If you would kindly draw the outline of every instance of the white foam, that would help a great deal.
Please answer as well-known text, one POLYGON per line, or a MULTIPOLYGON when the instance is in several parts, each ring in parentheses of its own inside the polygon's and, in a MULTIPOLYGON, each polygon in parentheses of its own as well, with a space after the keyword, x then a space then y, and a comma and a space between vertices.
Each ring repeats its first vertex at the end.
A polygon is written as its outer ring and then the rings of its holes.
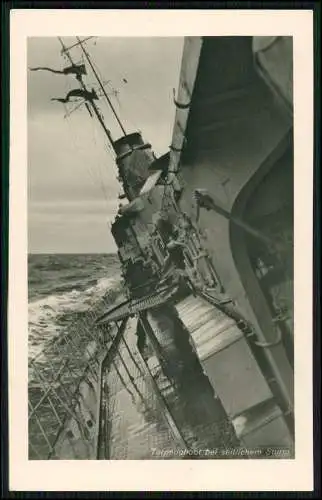
POLYGON ((103 298, 107 291, 111 289, 116 289, 121 284, 120 276, 116 275, 108 278, 105 277, 98 280, 96 284, 83 291, 75 290, 66 293, 51 295, 29 303, 28 308, 29 349, 29 357, 32 358, 37 355, 42 351, 45 341, 60 334, 64 330, 64 326, 56 321, 58 315, 75 312, 84 312, 90 310, 99 300, 103 298))

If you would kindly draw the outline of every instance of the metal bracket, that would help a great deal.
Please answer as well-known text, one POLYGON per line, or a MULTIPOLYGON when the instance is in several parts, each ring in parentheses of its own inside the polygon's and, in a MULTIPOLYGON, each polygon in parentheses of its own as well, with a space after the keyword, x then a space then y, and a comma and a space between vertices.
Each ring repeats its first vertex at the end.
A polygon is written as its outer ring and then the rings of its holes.
POLYGON ((188 109, 190 107, 191 103, 191 101, 190 101, 187 103, 180 103, 176 100, 175 95, 175 89, 173 89, 173 99, 175 106, 179 109, 188 109))
POLYGON ((182 146, 181 148, 178 148, 172 145, 169 146, 169 149, 174 152, 178 152, 178 153, 182 152, 184 147, 185 147, 187 141, 185 137, 183 137, 182 146))
POLYGON ((281 343, 282 339, 282 334, 279 330, 277 334, 277 339, 271 342, 267 342, 253 341, 256 346, 263 348, 268 348, 273 347, 281 343))
POLYGON ((183 148, 177 148, 174 146, 170 145, 169 148, 171 151, 180 153, 181 152, 183 151, 183 148))

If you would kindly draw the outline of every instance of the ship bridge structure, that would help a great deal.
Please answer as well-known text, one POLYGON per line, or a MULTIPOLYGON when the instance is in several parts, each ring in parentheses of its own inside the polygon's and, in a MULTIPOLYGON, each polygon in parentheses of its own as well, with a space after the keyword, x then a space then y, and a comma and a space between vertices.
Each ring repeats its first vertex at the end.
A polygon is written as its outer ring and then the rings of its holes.
POLYGON ((292 37, 189 37, 185 39, 179 85, 175 103, 177 107, 170 154, 169 175, 176 175, 183 185, 180 208, 197 222, 204 237, 205 246, 218 276, 220 288, 230 297, 233 306, 252 327, 254 335, 245 335, 240 342, 205 362, 207 372, 227 408, 232 406, 231 393, 241 399, 238 411, 243 410, 246 422, 249 415, 262 415, 269 423, 271 432, 266 428, 266 435, 279 433, 292 440, 294 428, 293 401, 293 150, 292 37), (248 370, 252 371, 252 380, 247 379, 248 370))

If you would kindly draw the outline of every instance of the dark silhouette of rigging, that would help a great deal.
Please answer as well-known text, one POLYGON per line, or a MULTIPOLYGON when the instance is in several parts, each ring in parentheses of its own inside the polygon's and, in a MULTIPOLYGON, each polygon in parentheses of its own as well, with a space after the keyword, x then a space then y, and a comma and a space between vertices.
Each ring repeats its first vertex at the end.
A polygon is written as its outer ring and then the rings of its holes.
POLYGON ((98 97, 94 89, 91 90, 93 91, 89 91, 84 89, 74 89, 70 91, 69 91, 65 98, 51 98, 52 101, 59 101, 57 102, 65 103, 69 102, 71 97, 79 97, 84 99, 87 101, 98 100, 98 97))
MULTIPOLYGON (((93 111, 104 131, 114 151, 114 142, 110 130, 106 126, 104 122, 103 118, 94 100, 99 99, 93 88, 92 93, 89 92, 84 82, 83 83, 82 75, 75 75, 78 81, 84 93, 81 97, 85 97, 85 105, 91 117, 93 111), (86 95, 90 99, 86 99, 86 95), (90 106, 86 103, 89 102, 90 106)), ((72 66, 76 66, 69 52, 70 48, 65 47, 64 43, 61 37, 57 37, 62 47, 62 53, 66 55, 72 66)), ((93 37, 89 37, 81 41, 77 36, 77 43, 72 46, 73 48, 88 39, 93 37)), ((59 101, 64 103, 68 101, 59 99, 59 101)), ((86 58, 89 58, 88 53, 86 58)), ((56 98, 52 100, 58 100, 56 98)))
POLYGON ((31 72, 32 71, 37 71, 42 70, 49 71, 56 74, 68 75, 71 74, 76 75, 76 77, 80 77, 82 75, 86 75, 87 73, 86 69, 85 64, 75 65, 77 64, 72 64, 72 65, 62 69, 63 70, 59 70, 47 67, 41 67, 29 68, 31 72))

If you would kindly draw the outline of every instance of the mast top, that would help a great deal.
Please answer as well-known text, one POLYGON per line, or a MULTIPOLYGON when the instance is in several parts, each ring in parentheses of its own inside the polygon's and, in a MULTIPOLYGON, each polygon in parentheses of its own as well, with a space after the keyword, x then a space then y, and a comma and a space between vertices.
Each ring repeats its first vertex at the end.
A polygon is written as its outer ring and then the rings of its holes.
MULTIPOLYGON (((89 102, 97 118, 109 140, 110 143, 114 150, 115 151, 114 145, 114 141, 111 135, 111 133, 107 128, 105 124, 102 116, 95 103, 94 103, 92 99, 89 102)), ((64 43, 61 37, 57 37, 62 47, 62 54, 66 54, 68 58, 72 65, 74 65, 74 62, 70 53, 70 49, 71 47, 67 48, 64 43)), ((83 74, 77 74, 76 77, 84 91, 88 93, 89 92, 83 80, 83 74)), ((78 45, 81 45, 82 41, 77 37, 76 37, 78 41, 77 44, 73 44, 72 47, 75 47, 78 45)), ((105 90, 101 83, 101 87, 103 87, 105 94, 105 90)), ((89 37, 87 38, 93 38, 89 37)))
POLYGON ((125 129, 109 97, 106 92, 102 82, 90 58, 90 56, 83 44, 84 40, 82 40, 78 37, 76 37, 77 41, 83 52, 94 74, 105 97, 118 124, 121 129, 124 136, 128 135, 127 134, 125 129))
MULTIPOLYGON (((63 54, 75 47, 79 45, 82 43, 87 41, 95 37, 91 36, 89 36, 80 41, 78 41, 70 46, 68 47, 65 46, 60 37, 58 37, 61 43, 63 48, 62 49, 61 53, 63 54)), ((78 40, 78 37, 77 38, 78 40)))
MULTIPOLYGON (((85 57, 91 68, 94 75, 105 98, 124 136, 128 135, 127 133, 117 112, 111 101, 97 72, 91 60, 90 56, 88 52, 84 46, 84 42, 85 42, 95 37, 91 36, 81 39, 77 35, 76 38, 77 42, 68 47, 66 47, 61 37, 58 37, 62 47, 61 54, 66 54, 72 64, 74 64, 70 54, 70 50, 78 46, 80 47, 85 57)), ((76 77, 80 82, 84 88, 86 88, 81 78, 76 77)))

